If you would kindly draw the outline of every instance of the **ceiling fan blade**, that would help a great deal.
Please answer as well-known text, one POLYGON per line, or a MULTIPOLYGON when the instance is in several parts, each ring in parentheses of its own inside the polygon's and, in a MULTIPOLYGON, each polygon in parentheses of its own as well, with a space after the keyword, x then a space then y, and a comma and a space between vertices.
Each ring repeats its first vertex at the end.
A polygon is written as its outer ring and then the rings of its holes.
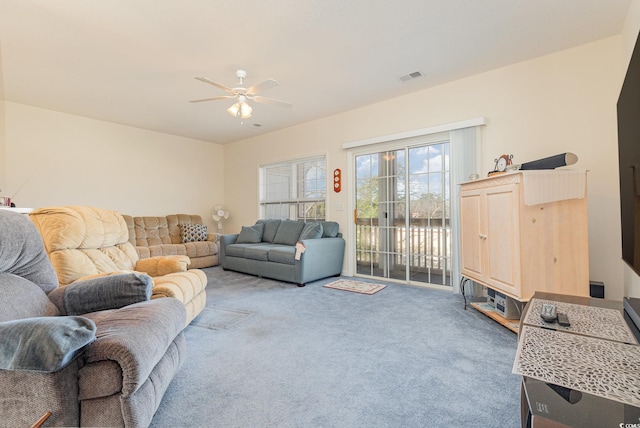
POLYGON ((257 102, 265 104, 273 105, 285 108, 291 108, 293 104, 279 100, 274 99, 261 96, 255 96, 251 98, 257 102))
POLYGON ((225 96, 221 96, 208 98, 203 99, 191 100, 189 102, 195 103, 208 101, 224 99, 231 99, 235 98, 235 96, 229 95, 225 96))
POLYGON ((195 77, 195 79, 202 81, 202 82, 210 84, 232 94, 236 93, 230 88, 224 85, 204 77, 195 77))
POLYGON ((253 95, 266 90, 279 86, 279 83, 273 79, 269 78, 247 89, 246 93, 250 95, 253 95))

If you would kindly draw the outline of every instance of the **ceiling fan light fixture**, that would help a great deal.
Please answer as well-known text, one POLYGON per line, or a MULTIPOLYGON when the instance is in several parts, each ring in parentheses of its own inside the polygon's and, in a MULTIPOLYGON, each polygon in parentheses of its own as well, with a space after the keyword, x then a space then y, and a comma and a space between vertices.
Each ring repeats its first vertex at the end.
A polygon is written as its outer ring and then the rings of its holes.
POLYGON ((236 117, 238 116, 240 109, 240 104, 238 103, 236 103, 227 109, 227 111, 231 116, 236 117))
POLYGON ((247 102, 242 101, 234 104, 230 107, 227 110, 230 115, 234 117, 239 117, 243 119, 251 118, 252 108, 247 102))
POLYGON ((240 115, 242 119, 251 118, 252 108, 248 103, 244 102, 240 103, 240 115))

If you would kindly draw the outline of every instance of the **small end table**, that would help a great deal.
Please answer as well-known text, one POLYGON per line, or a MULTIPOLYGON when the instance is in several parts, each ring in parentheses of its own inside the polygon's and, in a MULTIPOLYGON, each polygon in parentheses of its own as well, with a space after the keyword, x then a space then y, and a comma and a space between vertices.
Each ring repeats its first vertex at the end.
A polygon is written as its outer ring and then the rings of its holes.
MULTIPOLYGON (((523 375, 521 387, 521 419, 522 427, 531 427, 535 428, 546 427, 617 427, 626 424, 640 427, 640 407, 630 405, 576 390, 570 389, 523 375)), ((623 308, 622 302, 591 298, 536 292, 531 300, 537 299, 618 310, 622 312, 623 308)), ((521 319, 521 332, 523 323, 531 307, 527 305, 521 319)))

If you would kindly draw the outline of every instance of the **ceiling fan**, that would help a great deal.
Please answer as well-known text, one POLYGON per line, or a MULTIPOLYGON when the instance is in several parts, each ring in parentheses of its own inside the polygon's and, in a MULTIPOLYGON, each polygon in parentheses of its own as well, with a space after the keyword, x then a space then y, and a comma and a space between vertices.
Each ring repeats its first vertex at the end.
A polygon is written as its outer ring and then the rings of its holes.
POLYGON ((224 85, 204 77, 196 77, 194 78, 217 87, 229 93, 228 95, 193 100, 189 101, 194 103, 224 99, 235 99, 237 102, 226 110, 234 117, 239 117, 243 119, 251 117, 252 108, 247 102, 248 100, 271 105, 287 108, 291 108, 292 104, 282 101, 258 95, 260 93, 279 85, 275 80, 270 78, 248 88, 244 86, 243 82, 247 75, 247 71, 237 69, 236 74, 239 80, 238 87, 230 88, 224 85))

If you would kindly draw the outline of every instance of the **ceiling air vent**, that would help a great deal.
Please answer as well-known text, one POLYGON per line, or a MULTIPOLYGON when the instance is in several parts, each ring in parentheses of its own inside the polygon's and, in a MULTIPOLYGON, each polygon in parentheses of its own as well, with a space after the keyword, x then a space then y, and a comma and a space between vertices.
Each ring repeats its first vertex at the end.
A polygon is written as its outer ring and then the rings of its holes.
POLYGON ((406 82, 423 76, 423 73, 420 71, 416 71, 399 77, 399 80, 402 82, 406 82))

